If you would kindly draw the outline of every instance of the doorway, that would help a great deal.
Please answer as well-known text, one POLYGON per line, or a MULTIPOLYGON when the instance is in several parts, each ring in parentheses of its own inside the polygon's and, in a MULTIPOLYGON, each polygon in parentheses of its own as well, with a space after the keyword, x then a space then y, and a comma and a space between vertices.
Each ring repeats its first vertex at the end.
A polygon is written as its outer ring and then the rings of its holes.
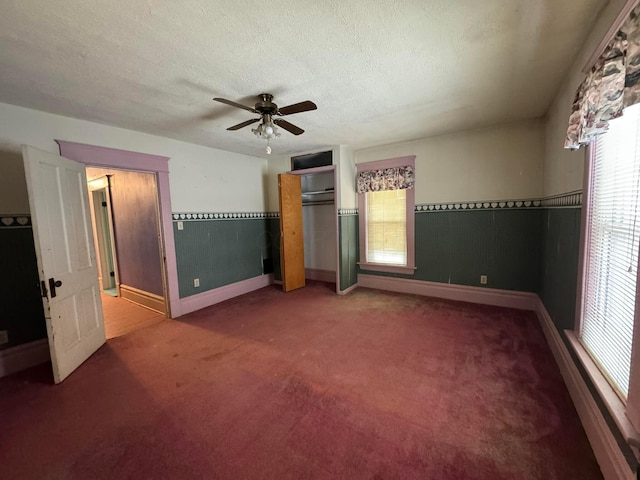
POLYGON ((165 291, 166 317, 171 318, 179 317, 182 313, 182 308, 179 293, 175 244, 172 221, 168 157, 143 153, 85 144, 56 139, 60 149, 60 155, 88 166, 138 171, 152 173, 156 178, 158 206, 160 221, 160 236, 161 258, 163 265, 165 291))
MULTIPOLYGON (((89 199, 93 228, 94 239, 97 257, 100 289, 102 293, 115 297, 119 296, 119 287, 113 220, 113 214, 110 191, 110 174, 88 181, 89 199)), ((89 169, 87 169, 87 177, 89 178, 89 169)))
MULTIPOLYGON (((289 204, 288 208, 293 208, 300 211, 303 233, 301 241, 298 237, 298 242, 303 244, 303 260, 304 279, 316 280, 335 284, 335 291, 339 294, 340 263, 338 259, 338 216, 336 188, 337 184, 336 169, 334 165, 304 169, 286 172, 290 176, 294 175, 300 177, 300 198, 296 198, 295 207, 289 204)), ((283 208, 282 203, 279 210, 282 216, 283 208)), ((282 244, 286 249, 286 244, 282 244)))
POLYGON ((165 284, 163 267, 156 177, 153 173, 122 169, 109 169, 87 166, 87 183, 96 250, 105 329, 107 339, 126 334, 162 320, 166 317, 165 284))

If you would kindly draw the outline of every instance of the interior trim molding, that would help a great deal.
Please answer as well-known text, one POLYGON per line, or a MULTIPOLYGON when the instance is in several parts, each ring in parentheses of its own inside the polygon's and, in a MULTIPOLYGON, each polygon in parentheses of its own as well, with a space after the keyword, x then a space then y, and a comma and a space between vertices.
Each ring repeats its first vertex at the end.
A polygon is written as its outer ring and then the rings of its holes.
POLYGON ((336 283, 336 272, 328 270, 320 269, 305 268, 305 277, 306 279, 319 281, 331 283, 336 283))
POLYGON ((62 156, 87 165, 150 172, 156 174, 159 212, 160 235, 162 239, 161 246, 161 253, 164 260, 162 267, 166 282, 165 289, 170 319, 181 316, 180 306, 176 251, 172 219, 169 178, 168 157, 105 147, 84 144, 56 139, 62 156))
POLYGON ((125 150, 108 147, 85 144, 57 139, 54 139, 59 146, 61 155, 72 160, 82 163, 87 163, 87 158, 91 158, 91 166, 100 166, 108 168, 123 168, 129 170, 135 168, 142 168, 149 171, 169 172, 168 165, 169 157, 125 150), (132 166, 132 160, 137 164, 132 166))
POLYGON ((536 312, 545 336, 554 356, 587 436, 604 477, 607 480, 635 480, 636 476, 629 466, 599 408, 596 403, 553 322, 541 299, 536 294, 536 312))
POLYGON ((363 274, 359 274, 357 283, 360 287, 371 288, 414 294, 452 300, 527 310, 536 310, 537 295, 533 293, 494 289, 482 287, 466 286, 392 277, 363 274))
POLYGON ((356 283, 352 285, 344 290, 342 290, 338 291, 338 294, 341 295, 345 295, 356 289, 359 285, 360 284, 356 283))
POLYGON ((8 375, 50 361, 50 356, 48 339, 45 338, 0 351, 0 377, 8 375))
POLYGON ((638 0, 626 0, 622 8, 602 39, 586 62, 582 69, 583 74, 588 74, 597 61, 603 53, 631 12, 638 3, 638 0))
POLYGON ((120 284, 120 294, 121 298, 128 300, 139 305, 157 312, 166 315, 166 305, 164 297, 142 290, 124 284, 120 284))
POLYGON ((244 294, 260 289, 275 283, 273 274, 268 274, 255 277, 207 291, 181 299, 181 311, 183 315, 187 314, 244 294))

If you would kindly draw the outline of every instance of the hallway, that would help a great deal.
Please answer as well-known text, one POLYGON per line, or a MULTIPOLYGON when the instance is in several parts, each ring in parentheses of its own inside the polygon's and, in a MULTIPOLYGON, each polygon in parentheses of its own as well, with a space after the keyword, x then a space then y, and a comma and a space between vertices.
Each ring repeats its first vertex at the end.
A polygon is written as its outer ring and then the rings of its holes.
POLYGON ((122 297, 113 297, 103 293, 101 296, 103 308, 106 338, 109 339, 125 335, 129 333, 148 326, 161 322, 165 319, 164 315, 121 298, 122 297))

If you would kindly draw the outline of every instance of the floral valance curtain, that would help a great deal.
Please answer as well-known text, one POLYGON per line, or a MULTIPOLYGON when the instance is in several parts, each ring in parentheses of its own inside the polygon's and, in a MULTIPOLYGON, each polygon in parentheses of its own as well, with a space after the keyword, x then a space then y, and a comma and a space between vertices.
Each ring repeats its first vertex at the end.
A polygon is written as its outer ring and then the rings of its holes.
POLYGON ((624 108, 640 102, 640 6, 637 6, 631 13, 578 89, 572 109, 564 148, 577 149, 592 142, 597 136, 607 132, 609 120, 622 116, 624 108))
POLYGON ((357 176, 357 193, 363 193, 377 191, 394 190, 409 189, 413 189, 415 181, 414 170, 412 166, 401 166, 403 167, 388 168, 376 170, 371 170, 359 172, 357 176))

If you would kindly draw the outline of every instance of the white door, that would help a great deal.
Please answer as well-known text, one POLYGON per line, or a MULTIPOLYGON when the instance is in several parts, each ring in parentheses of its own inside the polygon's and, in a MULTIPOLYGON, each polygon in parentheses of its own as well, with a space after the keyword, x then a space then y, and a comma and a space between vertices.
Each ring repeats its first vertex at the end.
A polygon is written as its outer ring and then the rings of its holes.
POLYGON ((106 341, 98 279, 95 251, 92 234, 85 166, 54 154, 23 145, 22 150, 26 176, 36 252, 55 383, 61 382, 106 341))

